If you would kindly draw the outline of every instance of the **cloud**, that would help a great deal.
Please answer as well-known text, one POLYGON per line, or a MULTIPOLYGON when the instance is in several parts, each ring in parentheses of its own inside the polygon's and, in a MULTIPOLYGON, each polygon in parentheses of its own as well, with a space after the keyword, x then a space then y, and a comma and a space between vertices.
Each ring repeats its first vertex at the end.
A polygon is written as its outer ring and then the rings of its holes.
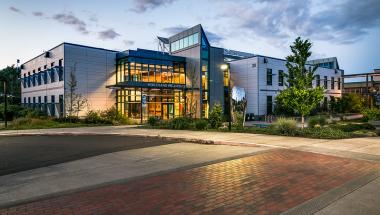
POLYGON ((134 8, 132 9, 131 10, 138 13, 142 13, 148 10, 149 9, 153 9, 166 5, 173 3, 173 2, 177 0, 134 0, 134 8))
POLYGON ((190 27, 184 26, 178 25, 180 26, 167 27, 162 29, 165 33, 170 34, 170 36, 174 35, 183 31, 189 28, 190 27))
POLYGON ((87 29, 87 24, 83 21, 78 18, 71 13, 61 13, 54 15, 52 18, 57 21, 64 24, 74 27, 77 31, 83 34, 88 34, 89 32, 87 29))
POLYGON ((227 17, 228 24, 239 28, 241 33, 250 34, 259 37, 277 41, 277 43, 282 43, 287 40, 300 36, 311 38, 313 40, 320 40, 329 41, 340 44, 353 43, 361 39, 369 30, 380 26, 380 5, 378 0, 369 0, 363 1, 349 0, 325 2, 322 4, 317 4, 310 0, 285 0, 279 1, 269 0, 238 1, 233 2, 225 0, 223 10, 219 17, 227 17), (239 13, 239 17, 234 15, 239 13))
POLYGON ((98 32, 99 38, 103 40, 114 39, 115 39, 115 38, 120 36, 121 35, 112 29, 108 29, 103 31, 98 32))
POLYGON ((44 14, 41 12, 32 12, 33 15, 38 17, 42 17, 44 14))
POLYGON ((22 14, 22 11, 19 9, 13 6, 10 6, 9 9, 13 12, 22 14))
POLYGON ((224 39, 223 37, 215 33, 209 31, 205 31, 205 33, 208 39, 211 44, 219 45, 224 39))
POLYGON ((136 43, 134 41, 130 40, 123 40, 123 43, 127 46, 132 46, 136 43))

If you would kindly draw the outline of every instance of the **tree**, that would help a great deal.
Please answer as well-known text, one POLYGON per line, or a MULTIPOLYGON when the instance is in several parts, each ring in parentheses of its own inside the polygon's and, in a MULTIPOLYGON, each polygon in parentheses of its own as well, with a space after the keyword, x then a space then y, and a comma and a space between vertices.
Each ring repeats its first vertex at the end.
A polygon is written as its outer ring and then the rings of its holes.
POLYGON ((83 110, 84 106, 85 108, 87 104, 87 99, 80 94, 76 93, 77 89, 77 82, 75 74, 76 69, 76 65, 75 63, 70 72, 69 78, 67 83, 68 87, 68 91, 65 93, 66 97, 65 99, 65 103, 67 114, 70 118, 74 116, 79 117, 79 112, 83 110))
MULTIPOLYGON (((8 100, 9 104, 20 104, 21 98, 21 84, 19 78, 19 72, 16 67, 12 66, 7 66, 7 67, 1 70, 0 71, 0 80, 5 80, 7 83, 8 100)), ((1 83, 0 91, 0 95, 4 93, 4 90, 1 83)), ((1 102, 3 102, 2 99, 1 102)))
POLYGON ((302 129, 304 126, 304 117, 310 113, 319 103, 323 99, 323 95, 324 91, 321 87, 317 87, 313 88, 312 83, 315 77, 314 73, 318 67, 316 65, 307 67, 306 63, 308 58, 311 56, 311 51, 312 43, 308 40, 302 40, 299 36, 291 46, 290 46, 292 54, 286 57, 286 66, 288 70, 288 74, 284 75, 288 77, 288 88, 282 91, 279 96, 282 100, 285 107, 294 109, 301 117, 302 121, 302 129))

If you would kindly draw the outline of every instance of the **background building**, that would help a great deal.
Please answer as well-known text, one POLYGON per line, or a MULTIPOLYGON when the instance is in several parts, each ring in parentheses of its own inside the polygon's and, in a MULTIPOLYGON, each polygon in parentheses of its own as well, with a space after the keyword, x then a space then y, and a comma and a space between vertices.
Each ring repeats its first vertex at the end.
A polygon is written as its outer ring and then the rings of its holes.
MULTIPOLYGON (((272 114, 274 110, 276 96, 280 93, 280 91, 286 88, 286 80, 283 74, 288 73, 286 65, 286 60, 263 56, 255 55, 254 57, 238 60, 230 61, 231 81, 232 85, 244 88, 246 92, 247 100, 247 114, 258 116, 272 114)), ((313 84, 315 86, 321 86, 326 89, 325 93, 324 104, 326 105, 328 101, 335 97, 340 98, 342 91, 342 81, 343 70, 334 67, 332 68, 318 67, 316 71, 316 78, 313 84)), ((323 60, 310 61, 313 62, 318 62, 323 60)), ((328 64, 331 65, 338 65, 337 61, 335 64, 328 64)))

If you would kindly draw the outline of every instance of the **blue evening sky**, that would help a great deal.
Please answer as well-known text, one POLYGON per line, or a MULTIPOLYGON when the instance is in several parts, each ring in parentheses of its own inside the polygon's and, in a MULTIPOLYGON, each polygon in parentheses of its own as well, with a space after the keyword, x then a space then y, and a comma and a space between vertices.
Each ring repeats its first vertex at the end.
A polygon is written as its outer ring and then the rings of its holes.
POLYGON ((212 45, 225 48, 282 58, 289 54, 289 45, 298 36, 311 39, 313 43, 313 58, 328 57, 336 56, 345 74, 370 72, 376 68, 380 68, 380 0, 340 0, 334 1, 322 0, 168 0, 25 0, 2 0, 0 4, 0 26, 2 30, 0 34, 0 68, 14 64, 18 58, 23 62, 63 42, 67 42, 118 50, 141 48, 157 50, 157 43, 156 36, 169 36, 183 29, 201 23, 207 32, 212 45))

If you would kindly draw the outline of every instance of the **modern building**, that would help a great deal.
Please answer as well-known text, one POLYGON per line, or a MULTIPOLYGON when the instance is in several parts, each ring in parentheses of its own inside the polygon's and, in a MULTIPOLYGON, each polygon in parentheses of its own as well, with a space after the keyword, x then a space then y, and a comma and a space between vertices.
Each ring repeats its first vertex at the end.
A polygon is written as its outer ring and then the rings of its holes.
MULTIPOLYGON (((87 106, 80 111, 79 115, 83 116, 88 110, 103 110, 115 105, 120 112, 130 118, 143 121, 152 116, 167 119, 190 114, 196 117, 208 117, 209 112, 215 104, 222 104, 227 111, 229 102, 227 102, 230 87, 235 86, 243 87, 247 91, 248 107, 248 112, 257 115, 271 114, 274 106, 275 97, 279 91, 285 87, 284 73, 286 73, 285 60, 215 47, 211 45, 201 24, 167 38, 158 37, 160 44, 160 50, 156 51, 143 49, 129 50, 121 52, 67 43, 63 43, 36 57, 24 63, 21 68, 22 88, 22 101, 24 105, 36 107, 46 111, 50 115, 60 117, 67 115, 67 100, 73 73, 77 81, 77 89, 76 93, 81 95, 87 99, 87 106)), ((319 64, 316 84, 320 84, 326 87, 326 99, 333 97, 340 97, 343 71, 339 69, 336 57, 308 62, 312 64, 319 64)))
MULTIPOLYGON (((255 56, 229 62, 231 74, 231 82, 233 86, 238 86, 245 89, 247 98, 247 114, 256 116, 269 115, 273 113, 275 104, 275 98, 280 92, 282 90, 286 88, 286 82, 284 74, 288 73, 286 65, 286 60, 266 56, 256 55, 255 56)), ((309 61, 309 66, 318 65, 316 72, 316 77, 313 84, 315 86, 321 86, 326 90, 324 100, 321 105, 327 106, 327 102, 334 98, 340 98, 342 93, 342 76, 344 71, 339 69, 337 59, 335 58, 328 58, 319 60, 309 61), (326 67, 321 67, 320 62, 325 62, 326 67)))
POLYGON ((364 73, 350 74, 345 75, 344 78, 349 82, 345 82, 343 92, 343 94, 356 94, 366 99, 367 105, 371 107, 374 105, 380 106, 380 69, 374 69, 373 72, 364 73))
POLYGON ((47 112, 50 116, 63 117, 67 112, 67 107, 65 107, 65 100, 67 99, 70 81, 70 74, 73 74, 77 82, 75 93, 84 97, 88 101, 86 105, 78 115, 83 115, 90 110, 101 110, 115 105, 115 92, 105 87, 115 82, 115 73, 116 51, 109 50, 67 43, 63 43, 22 64, 21 69, 21 103, 26 106, 38 108, 47 112))

